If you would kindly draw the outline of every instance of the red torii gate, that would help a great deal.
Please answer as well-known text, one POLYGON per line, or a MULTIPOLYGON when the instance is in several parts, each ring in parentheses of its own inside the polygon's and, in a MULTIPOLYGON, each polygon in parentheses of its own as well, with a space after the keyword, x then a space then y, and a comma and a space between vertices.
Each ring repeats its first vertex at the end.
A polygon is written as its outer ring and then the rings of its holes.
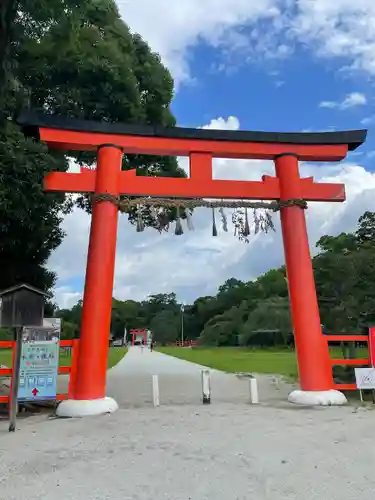
MULTIPOLYGON (((80 174, 53 172, 46 176, 44 186, 47 191, 105 194, 111 196, 93 203, 80 337, 79 365, 73 399, 62 402, 57 409, 60 416, 79 416, 106 413, 117 409, 116 401, 105 397, 108 348, 108 333, 110 326, 118 217, 118 207, 109 197, 117 199, 122 193, 131 196, 237 199, 326 201, 341 202, 345 200, 345 188, 344 184, 315 183, 313 178, 300 178, 299 161, 314 161, 335 162, 343 159, 365 141, 367 130, 319 133, 282 133, 170 128, 76 120, 28 112, 21 115, 18 121, 26 133, 44 141, 51 149, 97 151, 97 171, 81 170, 80 174), (137 176, 135 170, 121 171, 123 153, 180 156, 190 156, 190 178, 161 178, 137 176), (214 157, 250 159, 269 159, 275 162, 276 177, 265 176, 259 181, 216 180, 212 178, 212 161, 214 157)), ((303 207, 289 206, 280 209, 281 223, 301 391, 295 391, 289 396, 290 401, 314 404, 343 404, 346 400, 340 392, 334 390, 328 349, 321 332, 320 318, 303 207)))
POLYGON ((145 345, 147 345, 148 335, 147 329, 145 328, 141 328, 143 329, 132 329, 130 330, 131 342, 133 346, 137 340, 136 341, 138 335, 139 336, 143 337, 142 340, 145 345))

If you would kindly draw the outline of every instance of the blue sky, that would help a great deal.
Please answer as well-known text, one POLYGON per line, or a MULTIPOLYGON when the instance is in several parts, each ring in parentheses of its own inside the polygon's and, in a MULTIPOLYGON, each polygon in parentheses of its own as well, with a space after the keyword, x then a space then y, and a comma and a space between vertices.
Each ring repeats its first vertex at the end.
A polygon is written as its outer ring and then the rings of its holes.
MULTIPOLYGON (((310 131, 370 128, 368 140, 364 146, 340 165, 303 165, 301 173, 334 182, 345 182, 349 199, 343 204, 315 204, 308 212, 308 223, 312 252, 316 240, 322 235, 353 229, 359 216, 366 210, 375 210, 374 141, 370 129, 375 124, 374 79, 375 71, 375 3, 371 0, 358 0, 354 3, 347 0, 259 0, 255 3, 248 0, 180 0, 179 2, 142 0, 119 0, 118 5, 125 21, 148 41, 153 50, 158 51, 175 78, 176 93, 172 108, 180 126, 279 131, 310 131)), ((200 295, 213 293, 226 278, 251 279, 270 268, 284 263, 280 233, 253 236, 249 245, 240 244, 231 234, 220 234, 218 238, 210 237, 210 217, 203 209, 196 213, 196 231, 177 238, 171 234, 161 236, 149 230, 137 235, 124 218, 120 219, 114 295, 119 298, 141 299, 151 293, 175 291, 181 300, 188 302, 200 295)), ((64 225, 67 235, 62 245, 51 257, 50 265, 59 275, 55 298, 61 306, 72 306, 82 295, 90 218, 79 210, 65 218, 64 225)), ((273 174, 273 163, 218 160, 215 165, 215 176, 225 178, 259 178, 264 173, 273 174)))
MULTIPOLYGON (((363 124, 362 120, 369 118, 375 111, 373 95, 373 82, 368 80, 367 75, 354 73, 348 74, 340 70, 340 64, 335 61, 318 60, 313 58, 309 52, 302 49, 298 50, 289 59, 272 63, 239 66, 229 73, 212 69, 212 60, 215 56, 215 51, 203 43, 191 50, 191 73, 198 76, 196 81, 183 83, 177 91, 172 108, 180 126, 198 127, 217 116, 236 116, 240 121, 242 129, 277 131, 289 131, 368 128, 371 124, 363 124), (323 101, 342 102, 346 96, 355 92, 365 96, 366 105, 359 105, 346 109, 319 107, 323 101)), ((375 145, 370 135, 361 152, 372 151, 375 145)))

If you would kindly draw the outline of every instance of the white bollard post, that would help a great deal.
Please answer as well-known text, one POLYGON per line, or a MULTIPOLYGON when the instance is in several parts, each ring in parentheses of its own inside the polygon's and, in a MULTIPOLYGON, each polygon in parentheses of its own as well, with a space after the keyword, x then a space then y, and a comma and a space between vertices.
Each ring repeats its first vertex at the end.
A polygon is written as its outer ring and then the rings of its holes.
POLYGON ((252 404, 258 404, 259 402, 258 389, 257 382, 256 378, 250 378, 249 383, 250 381, 250 400, 252 404))
POLYGON ((152 377, 152 381, 153 399, 153 403, 154 407, 159 407, 160 403, 159 392, 159 386, 158 375, 153 375, 152 377))
POLYGON ((211 390, 210 375, 210 371, 208 370, 202 370, 202 388, 203 400, 203 404, 210 404, 211 400, 211 390))

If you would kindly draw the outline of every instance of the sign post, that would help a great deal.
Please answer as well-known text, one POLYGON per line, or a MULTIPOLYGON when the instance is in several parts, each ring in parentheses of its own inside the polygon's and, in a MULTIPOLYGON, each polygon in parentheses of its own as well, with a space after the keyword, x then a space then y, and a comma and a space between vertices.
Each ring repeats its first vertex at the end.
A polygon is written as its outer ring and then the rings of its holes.
POLYGON ((20 367, 22 344, 22 327, 15 327, 15 351, 13 354, 13 369, 10 392, 9 405, 9 432, 15 432, 16 425, 16 421, 18 410, 18 396, 20 373, 20 367))

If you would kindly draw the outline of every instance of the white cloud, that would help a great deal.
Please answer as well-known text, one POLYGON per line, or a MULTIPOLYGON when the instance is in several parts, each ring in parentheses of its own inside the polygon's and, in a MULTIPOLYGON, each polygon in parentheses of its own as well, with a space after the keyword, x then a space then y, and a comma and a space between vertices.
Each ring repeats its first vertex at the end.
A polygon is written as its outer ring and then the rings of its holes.
POLYGON ((347 94, 343 101, 339 102, 335 101, 322 101, 319 105, 319 107, 324 108, 336 108, 341 110, 345 110, 353 107, 362 106, 367 104, 367 99, 365 95, 361 93, 357 92, 353 92, 348 94, 347 94))
POLYGON ((331 2, 327 0, 231 0, 180 0, 173 2, 166 0, 117 0, 121 14, 132 30, 140 33, 150 44, 152 49, 160 53, 163 60, 170 69, 178 83, 191 77, 191 48, 202 42, 220 49, 225 60, 225 64, 218 63, 215 67, 223 69, 260 60, 264 64, 265 59, 284 58, 293 53, 296 44, 301 44, 319 57, 338 58, 343 66, 375 75, 375 2, 371 0, 336 0, 331 2), (234 54, 241 54, 240 58, 233 61, 234 54))
POLYGON ((367 117, 361 120, 361 124, 367 126, 375 122, 375 115, 373 116, 367 117))
MULTIPOLYGON (((195 231, 189 232, 177 237, 172 233, 160 234, 150 229, 142 233, 136 233, 135 228, 128 224, 126 216, 120 216, 115 275, 115 296, 120 299, 130 298, 141 299, 151 293, 175 291, 182 300, 189 301, 198 296, 213 293, 225 279, 234 276, 240 279, 249 280, 272 267, 282 265, 283 253, 278 215, 274 216, 277 233, 252 235, 250 244, 241 243, 233 235, 231 223, 229 233, 220 232, 217 238, 211 236, 211 211, 199 208, 194 216, 195 231)), ((347 163, 343 164, 306 164, 301 167, 302 176, 313 176, 317 181, 342 182, 346 184, 348 201, 342 204, 328 203, 312 204, 307 212, 307 217, 311 246, 323 234, 334 234, 344 230, 353 230, 359 217, 366 209, 375 210, 375 174, 368 172, 359 165, 347 163)), ((58 273, 60 279, 56 291, 56 299, 61 306, 70 306, 77 301, 82 290, 66 285, 67 281, 82 282, 85 271, 90 221, 89 216, 77 208, 73 213, 66 217, 63 224, 67 236, 62 244, 51 257, 49 265, 58 273)), ((264 174, 275 174, 272 162, 256 160, 251 161, 218 159, 214 164, 214 178, 257 180, 264 174)), ((239 129, 239 120, 235 117, 213 119, 206 128, 228 128, 234 130, 239 129)), ((182 164, 187 169, 187 162, 183 159, 182 164)))
POLYGON ((323 101, 319 103, 319 107, 324 108, 333 108, 337 107, 338 103, 333 101, 323 101))
POLYGON ((236 28, 263 18, 275 18, 280 12, 274 7, 278 0, 259 0, 253 3, 246 0, 180 0, 176 1, 164 0, 116 0, 124 20, 128 23, 133 31, 140 33, 144 37, 154 50, 158 51, 178 82, 190 77, 189 59, 188 50, 201 41, 217 46, 223 43, 238 46, 247 41, 241 38, 240 34, 236 37, 236 28))
POLYGON ((349 60, 352 69, 359 69, 375 75, 375 3, 371 0, 336 0, 331 2, 327 0, 299 0, 296 15, 292 22, 294 31, 299 39, 311 44, 319 56, 326 57, 340 57, 344 62, 349 60))
POLYGON ((227 120, 221 117, 216 119, 212 119, 209 124, 202 127, 203 129, 222 130, 222 129, 229 130, 237 130, 240 128, 240 124, 238 118, 233 116, 229 116, 227 120))
POLYGON ((67 308, 68 309, 72 308, 82 297, 82 291, 72 291, 70 287, 66 286, 57 286, 54 292, 55 300, 59 305, 61 309, 67 308))

